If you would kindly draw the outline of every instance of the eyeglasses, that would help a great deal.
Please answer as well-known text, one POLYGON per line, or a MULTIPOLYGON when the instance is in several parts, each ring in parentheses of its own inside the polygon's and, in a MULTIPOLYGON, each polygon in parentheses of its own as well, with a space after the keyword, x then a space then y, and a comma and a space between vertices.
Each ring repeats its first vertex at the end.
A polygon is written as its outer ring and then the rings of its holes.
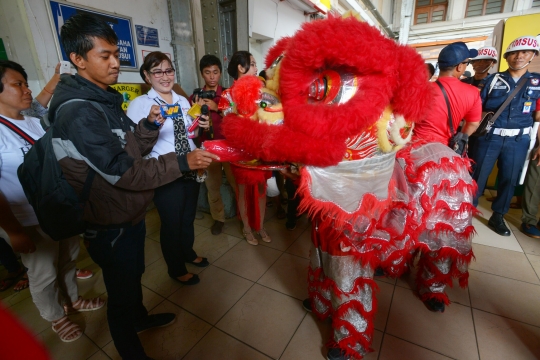
POLYGON ((171 76, 175 74, 175 69, 171 68, 170 68, 163 71, 161 70, 157 70, 149 73, 151 74, 156 78, 161 78, 165 73, 167 76, 171 76))
POLYGON ((468 66, 470 62, 468 61, 464 62, 459 63, 461 64, 465 64, 464 65, 468 66))

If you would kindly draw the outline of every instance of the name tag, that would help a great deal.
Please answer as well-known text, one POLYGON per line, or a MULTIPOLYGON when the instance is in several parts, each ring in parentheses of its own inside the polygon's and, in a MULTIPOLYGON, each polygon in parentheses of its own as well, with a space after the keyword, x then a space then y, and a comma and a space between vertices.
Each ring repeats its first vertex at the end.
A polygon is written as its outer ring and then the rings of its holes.
POLYGON ((523 112, 525 114, 526 114, 530 113, 531 109, 532 103, 531 101, 527 101, 524 103, 523 112))
POLYGON ((180 106, 178 105, 162 105, 160 106, 161 114, 164 118, 171 117, 175 117, 179 114, 180 110, 180 106))

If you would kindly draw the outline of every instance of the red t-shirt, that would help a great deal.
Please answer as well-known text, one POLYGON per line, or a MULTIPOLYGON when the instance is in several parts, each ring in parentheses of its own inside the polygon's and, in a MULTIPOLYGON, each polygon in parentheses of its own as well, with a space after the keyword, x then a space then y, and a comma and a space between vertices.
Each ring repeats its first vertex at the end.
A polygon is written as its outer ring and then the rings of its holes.
MULTIPOLYGON (((459 79, 452 77, 441 77, 439 80, 445 89, 448 95, 453 121, 454 131, 456 131, 462 118, 467 122, 477 122, 481 120, 482 110, 482 103, 477 88, 468 84, 462 83, 459 79)), ((432 86, 434 95, 430 109, 425 120, 416 123, 413 132, 414 138, 422 139, 431 142, 439 142, 448 145, 449 140, 453 135, 449 129, 447 105, 441 90, 437 84, 433 81, 432 86)))

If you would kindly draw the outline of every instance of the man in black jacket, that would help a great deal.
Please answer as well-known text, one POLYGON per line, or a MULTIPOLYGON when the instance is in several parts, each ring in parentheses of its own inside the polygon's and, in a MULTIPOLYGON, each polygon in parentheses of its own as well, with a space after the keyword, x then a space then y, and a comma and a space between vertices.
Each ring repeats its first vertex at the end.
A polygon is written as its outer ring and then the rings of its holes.
POLYGON ((91 168, 96 172, 85 209, 85 220, 92 225, 85 235, 85 241, 92 259, 102 268, 104 280, 108 293, 108 319, 110 331, 117 350, 123 359, 148 359, 136 333, 154 327, 167 325, 175 321, 175 314, 159 314, 149 315, 142 302, 141 278, 144 271, 145 210, 153 196, 153 189, 176 179, 189 170, 204 169, 217 157, 205 151, 197 150, 181 156, 171 153, 156 158, 144 159, 158 139, 159 127, 154 121, 163 122, 158 105, 152 107, 146 121, 135 124, 121 111, 122 95, 108 86, 117 83, 120 62, 116 34, 107 23, 89 14, 79 14, 70 18, 61 28, 61 37, 64 50, 77 69, 77 76, 63 75, 56 89, 50 109, 55 153, 67 180, 80 193, 91 168))

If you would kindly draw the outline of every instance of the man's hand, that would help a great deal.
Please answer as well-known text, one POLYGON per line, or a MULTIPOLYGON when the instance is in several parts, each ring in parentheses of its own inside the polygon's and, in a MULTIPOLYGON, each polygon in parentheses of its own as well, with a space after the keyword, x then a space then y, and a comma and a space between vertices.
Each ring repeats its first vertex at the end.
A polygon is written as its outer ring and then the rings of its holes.
POLYGON ((540 146, 536 148, 533 153, 534 154, 532 158, 533 162, 535 160, 537 160, 537 166, 540 166, 540 146))
POLYGON ((25 229, 24 231, 8 233, 13 251, 25 254, 31 253, 35 252, 36 248, 31 236, 32 230, 25 229))
POLYGON ((218 110, 218 106, 213 100, 209 99, 203 99, 204 104, 206 104, 209 108, 212 112, 213 111, 217 112, 218 110))
POLYGON ((192 170, 202 169, 206 169, 210 165, 212 161, 218 161, 220 160, 218 156, 207 151, 196 149, 193 151, 188 153, 186 156, 189 168, 192 170))
POLYGON ((152 124, 156 125, 158 124, 155 124, 156 121, 160 123, 161 126, 165 121, 165 118, 162 117, 160 107, 157 105, 152 105, 152 106, 149 113, 147 117, 147 121, 152 124))

